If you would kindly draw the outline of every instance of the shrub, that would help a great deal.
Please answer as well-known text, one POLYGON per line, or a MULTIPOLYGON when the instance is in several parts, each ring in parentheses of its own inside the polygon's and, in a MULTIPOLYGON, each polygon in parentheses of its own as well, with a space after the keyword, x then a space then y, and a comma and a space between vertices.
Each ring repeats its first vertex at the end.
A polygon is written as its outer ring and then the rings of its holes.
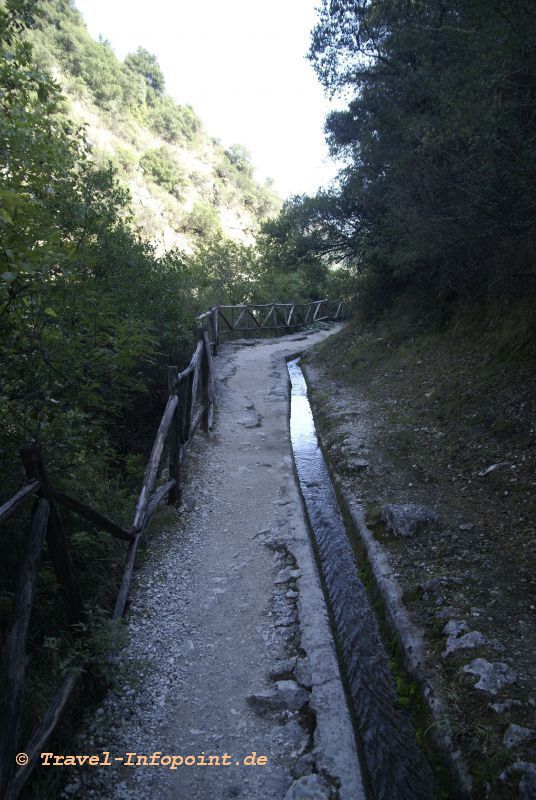
POLYGON ((126 56, 124 63, 125 68, 129 71, 141 77, 148 87, 156 96, 164 94, 165 84, 165 79, 163 73, 155 55, 152 54, 143 48, 139 47, 135 53, 131 53, 126 56))
POLYGON ((125 174, 130 175, 134 173, 138 165, 138 159, 135 152, 129 148, 118 145, 115 148, 115 156, 114 160, 119 170, 125 174))
POLYGON ((166 96, 152 106, 149 116, 149 124, 152 129, 170 143, 193 143, 201 130, 201 122, 191 106, 182 106, 175 103, 172 98, 166 96))
POLYGON ((140 160, 140 165, 145 175, 172 194, 179 199, 182 191, 186 183, 186 177, 182 168, 169 152, 166 147, 161 147, 146 151, 140 160))
POLYGON ((207 240, 217 236, 221 233, 221 224, 219 214, 216 208, 208 203, 204 202, 199 202, 194 204, 192 210, 187 216, 183 226, 186 231, 194 234, 207 240))

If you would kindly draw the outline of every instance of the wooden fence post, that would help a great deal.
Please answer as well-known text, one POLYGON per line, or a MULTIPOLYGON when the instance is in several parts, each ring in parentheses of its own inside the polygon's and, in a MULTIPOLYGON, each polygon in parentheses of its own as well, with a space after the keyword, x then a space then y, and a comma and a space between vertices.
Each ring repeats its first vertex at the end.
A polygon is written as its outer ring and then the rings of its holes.
POLYGON ((186 392, 185 411, 183 423, 182 440, 187 443, 191 439, 192 421, 198 389, 199 381, 201 370, 202 348, 200 354, 197 348, 202 338, 198 329, 197 334, 197 346, 194 355, 196 359, 195 365, 193 371, 188 375, 186 387, 186 392))
POLYGON ((184 412, 182 418, 182 430, 181 435, 182 443, 185 443, 189 441, 191 424, 192 409, 193 381, 195 372, 191 372, 186 379, 185 392, 184 412))
POLYGON ((180 496, 180 396, 177 389, 176 382, 178 371, 177 366, 168 366, 168 388, 169 394, 177 394, 179 401, 171 422, 169 437, 169 478, 176 480, 175 484, 168 494, 168 505, 175 505, 179 502, 180 496))
POLYGON ((207 331, 203 331, 204 349, 204 400, 206 407, 203 423, 203 428, 206 432, 213 427, 215 395, 214 376, 211 349, 207 331))
POLYGON ((49 484, 46 470, 39 447, 35 441, 22 446, 21 455, 26 473, 29 479, 39 480, 41 485, 40 495, 46 499, 50 507, 47 529, 47 542, 51 557, 57 577, 64 590, 69 619, 72 625, 85 619, 86 613, 64 531, 62 522, 55 503, 53 492, 49 484))
MULTIPOLYGON (((212 352, 214 356, 217 355, 217 346, 218 348, 217 337, 216 325, 215 314, 217 313, 215 307, 212 307, 210 314, 210 327, 212 338, 212 352)), ((209 336, 209 342, 211 337, 209 336)))
MULTIPOLYGON (((201 424, 202 430, 206 431, 206 410, 208 406, 207 393, 208 395, 208 365, 206 353, 206 341, 205 339, 206 329, 201 327, 196 330, 196 340, 202 344, 199 362, 198 381, 198 389, 200 405, 205 407, 205 411, 201 420, 201 424)), ((192 412, 194 411, 195 401, 195 396, 193 402, 192 412)))
POLYGON ((214 312, 214 332, 215 336, 214 349, 214 353, 215 357, 218 353, 219 343, 219 306, 216 306, 214 312))
POLYGON ((276 336, 279 337, 280 335, 278 323, 278 310, 277 305, 274 300, 272 304, 274 311, 274 323, 276 332, 276 336))
POLYGON ((26 651, 26 643, 31 613, 36 591, 37 577, 49 516, 50 507, 46 499, 40 497, 34 505, 30 531, 13 601, 12 617, 5 645, 3 660, 3 683, 1 711, 2 725, 0 731, 0 796, 7 797, 7 787, 14 770, 19 737, 20 715, 24 689, 27 660, 26 651))

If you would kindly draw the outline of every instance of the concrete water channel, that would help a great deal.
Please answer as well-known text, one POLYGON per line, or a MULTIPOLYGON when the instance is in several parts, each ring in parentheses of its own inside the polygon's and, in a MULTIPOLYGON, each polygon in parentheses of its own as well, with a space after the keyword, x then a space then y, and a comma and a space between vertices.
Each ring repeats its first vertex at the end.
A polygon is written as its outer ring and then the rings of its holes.
POLYGON ((291 406, 290 429, 295 464, 315 552, 338 649, 341 669, 355 726, 357 746, 369 796, 375 800, 432 800, 436 795, 432 769, 418 745, 409 712, 399 706, 388 653, 380 632, 380 627, 360 574, 363 567, 345 524, 316 431, 305 379, 297 358, 288 362, 288 370, 291 382, 291 406))

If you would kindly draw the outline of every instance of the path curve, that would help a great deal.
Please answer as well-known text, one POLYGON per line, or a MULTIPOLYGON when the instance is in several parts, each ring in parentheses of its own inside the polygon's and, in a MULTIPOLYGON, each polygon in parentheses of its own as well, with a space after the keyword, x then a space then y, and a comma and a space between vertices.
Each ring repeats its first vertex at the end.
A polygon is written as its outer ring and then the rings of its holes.
POLYGON ((135 759, 126 753, 193 756, 229 754, 229 766, 126 766, 125 761, 77 771, 65 789, 64 797, 217 800, 240 797, 249 800, 361 800, 364 795, 352 727, 341 682, 325 605, 294 476, 288 426, 289 396, 285 357, 303 350, 339 329, 334 329, 280 339, 222 345, 215 363, 218 401, 214 432, 197 436, 189 458, 181 508, 166 529, 152 538, 144 564, 137 570, 127 620, 131 640, 118 657, 115 687, 85 725, 76 747, 79 753, 111 752, 110 758, 135 759), (269 760, 265 766, 246 766, 241 762, 254 751, 269 760))

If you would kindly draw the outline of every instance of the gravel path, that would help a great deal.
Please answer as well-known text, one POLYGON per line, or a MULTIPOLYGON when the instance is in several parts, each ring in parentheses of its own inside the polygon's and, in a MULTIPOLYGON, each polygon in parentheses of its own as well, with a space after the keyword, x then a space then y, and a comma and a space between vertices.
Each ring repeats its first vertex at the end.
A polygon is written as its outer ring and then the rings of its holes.
POLYGON ((173 522, 151 540, 146 559, 136 575, 128 617, 129 642, 118 656, 116 681, 101 707, 85 722, 76 753, 110 753, 111 765, 78 769, 64 791, 64 797, 214 800, 237 797, 252 800, 358 800, 364 797, 351 723, 340 679, 323 598, 294 477, 288 429, 289 398, 285 357, 328 336, 329 330, 285 339, 224 345, 215 361, 219 402, 215 428, 209 436, 199 435, 188 461, 181 508, 173 522), (175 755, 176 770, 164 765, 128 766, 139 757, 159 752, 156 762, 175 755), (244 765, 244 757, 253 754, 266 757, 266 764, 244 765), (210 755, 220 757, 220 765, 205 763, 210 755), (195 763, 180 764, 179 756, 195 763))

